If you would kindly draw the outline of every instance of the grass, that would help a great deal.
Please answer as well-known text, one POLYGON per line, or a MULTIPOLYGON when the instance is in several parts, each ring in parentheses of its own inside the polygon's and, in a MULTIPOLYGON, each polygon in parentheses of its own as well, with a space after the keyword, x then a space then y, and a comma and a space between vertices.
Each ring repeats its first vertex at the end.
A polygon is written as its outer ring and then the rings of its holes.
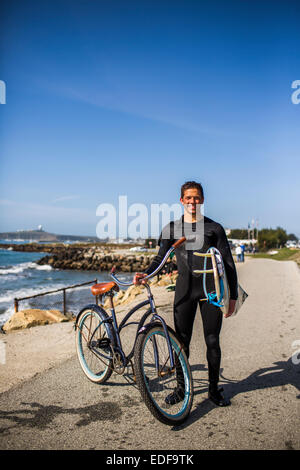
POLYGON ((274 249, 274 251, 279 251, 275 254, 265 253, 258 253, 253 255, 249 255, 255 258, 261 258, 274 259, 280 261, 293 260, 300 264, 300 250, 291 249, 287 248, 284 248, 280 249, 274 249))

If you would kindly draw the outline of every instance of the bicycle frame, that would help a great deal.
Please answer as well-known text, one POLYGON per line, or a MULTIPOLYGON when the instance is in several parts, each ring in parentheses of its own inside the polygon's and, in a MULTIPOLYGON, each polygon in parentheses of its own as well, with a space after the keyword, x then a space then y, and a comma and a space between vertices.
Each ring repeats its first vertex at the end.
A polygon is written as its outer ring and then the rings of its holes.
MULTIPOLYGON (((119 326, 117 321, 116 314, 112 299, 114 295, 112 292, 108 292, 111 305, 111 316, 108 316, 107 312, 101 306, 94 304, 89 304, 82 309, 77 316, 74 327, 75 329, 81 312, 88 308, 97 312, 98 311, 104 319, 93 332, 90 344, 96 332, 104 322, 111 325, 108 329, 108 336, 114 352, 119 353, 122 359, 123 366, 126 367, 131 359, 138 335, 147 329, 155 321, 159 321, 162 325, 167 342, 170 357, 171 369, 175 369, 175 363, 173 351, 167 325, 165 321, 157 312, 153 296, 149 284, 145 283, 145 286, 147 290, 148 300, 141 302, 136 305, 129 311, 121 322, 119 326), (120 335, 121 330, 130 324, 136 324, 137 322, 128 323, 128 321, 135 312, 148 304, 149 308, 139 321, 135 339, 133 344, 133 348, 127 357, 125 355, 122 346, 120 335), (144 323, 151 314, 152 316, 151 320, 145 327, 144 323)), ((158 267, 149 275, 144 278, 144 281, 156 275, 161 269, 175 248, 185 241, 185 236, 171 246, 158 267)), ((115 270, 112 270, 110 274, 114 281, 120 286, 128 287, 134 284, 132 283, 126 283, 121 281, 113 274, 115 270)), ((155 337, 153 343, 156 366, 158 374, 159 355, 155 337)), ((108 359, 111 359, 95 349, 95 353, 108 359)))
MULTIPOLYGON (((133 354, 137 336, 141 333, 155 321, 159 321, 162 325, 166 336, 170 357, 171 367, 175 368, 175 363, 168 330, 165 320, 159 315, 157 313, 153 297, 149 286, 145 285, 148 291, 148 299, 135 305, 126 315, 119 325, 118 324, 115 309, 112 302, 111 314, 108 318, 101 322, 93 334, 93 336, 104 322, 111 323, 113 326, 113 333, 110 338, 114 351, 120 354, 122 359, 123 365, 127 366, 133 354), (120 334, 122 329, 131 324, 135 324, 138 322, 128 322, 134 313, 146 305, 150 306, 142 317, 138 323, 136 334, 132 349, 126 358, 123 349, 120 334), (145 326, 145 322, 150 315, 152 315, 151 321, 145 326)), ((157 366, 159 362, 159 355, 155 341, 153 345, 157 366)), ((102 355, 108 359, 109 358, 97 351, 98 354, 102 355)))
MULTIPOLYGON (((134 312, 140 308, 148 303, 150 304, 150 311, 147 316, 149 316, 152 312, 152 319, 150 323, 156 320, 162 324, 166 338, 170 357, 171 368, 173 369, 175 366, 175 362, 169 334, 167 325, 163 318, 159 315, 157 313, 153 296, 150 287, 146 282, 145 286, 148 292, 148 301, 146 301, 141 304, 139 304, 130 311, 126 316, 120 326, 120 328, 118 331, 115 313, 113 303, 111 303, 111 311, 113 319, 115 329, 117 332, 117 338, 118 346, 121 350, 122 358, 124 355, 122 350, 121 343, 119 333, 126 324, 126 322, 134 312)), ((165 255, 159 266, 149 275, 144 278, 144 281, 156 275, 160 271, 174 249, 186 240, 183 236, 178 242, 174 243, 165 255)), ((115 270, 112 270, 110 274, 113 279, 118 285, 123 286, 131 286, 133 283, 126 283, 121 281, 113 274, 115 270)), ((135 346, 137 335, 147 328, 143 326, 146 319, 144 315, 141 320, 143 323, 140 322, 134 344, 135 346)), ((159 362, 157 345, 155 339, 153 344, 157 370, 159 362)))

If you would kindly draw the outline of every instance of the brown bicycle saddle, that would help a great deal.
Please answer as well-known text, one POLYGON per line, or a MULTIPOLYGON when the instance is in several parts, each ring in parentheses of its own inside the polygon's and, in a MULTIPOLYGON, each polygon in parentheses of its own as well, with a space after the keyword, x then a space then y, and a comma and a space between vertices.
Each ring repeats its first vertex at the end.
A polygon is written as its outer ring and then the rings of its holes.
POLYGON ((119 291, 119 286, 114 282, 107 282, 105 283, 100 283, 96 284, 91 287, 92 294, 96 296, 101 295, 108 292, 113 289, 117 291, 119 291))

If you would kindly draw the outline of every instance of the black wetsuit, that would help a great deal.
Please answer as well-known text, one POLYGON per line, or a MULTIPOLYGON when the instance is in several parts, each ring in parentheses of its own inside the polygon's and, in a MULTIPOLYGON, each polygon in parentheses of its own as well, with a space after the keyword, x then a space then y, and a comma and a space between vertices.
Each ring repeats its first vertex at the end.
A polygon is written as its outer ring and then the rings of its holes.
MULTIPOLYGON (((193 269, 204 269, 204 258, 192 255, 194 251, 205 253, 211 247, 217 248, 222 256, 229 286, 231 299, 238 299, 238 284, 235 266, 225 231, 221 225, 204 216, 202 227, 204 231, 203 242, 198 250, 188 250, 184 243, 175 250, 178 270, 174 302, 174 323, 176 332, 182 340, 187 355, 189 358, 189 348, 197 306, 199 304, 203 323, 204 335, 207 348, 207 356, 210 387, 216 386, 219 380, 219 373, 221 357, 219 338, 222 322, 222 313, 220 308, 200 299, 205 297, 203 286, 203 274, 194 274, 193 269)), ((159 238, 159 252, 146 271, 149 275, 158 267, 166 253, 173 243, 182 237, 177 233, 174 238, 174 222, 170 222, 163 230, 159 238), (162 234, 170 233, 168 239, 162 234)), ((207 273, 207 292, 215 291, 213 275, 207 273)), ((181 234, 186 236, 187 226, 182 217, 176 224, 183 228, 181 234)), ((207 257, 207 269, 211 268, 211 260, 207 257)), ((193 230, 196 224, 192 224, 193 230)))

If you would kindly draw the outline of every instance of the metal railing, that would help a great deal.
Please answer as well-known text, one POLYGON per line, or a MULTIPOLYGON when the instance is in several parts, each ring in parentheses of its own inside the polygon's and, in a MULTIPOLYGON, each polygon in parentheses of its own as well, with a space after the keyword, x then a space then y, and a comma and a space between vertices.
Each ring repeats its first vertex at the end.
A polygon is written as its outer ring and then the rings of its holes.
MULTIPOLYGON (((25 300, 34 299, 38 297, 55 294, 62 293, 63 298, 62 299, 62 312, 65 316, 67 312, 67 298, 66 291, 80 287, 92 284, 97 284, 97 279, 95 279, 90 281, 79 284, 68 286, 54 290, 43 292, 33 295, 20 298, 15 298, 14 301, 14 306, 15 312, 19 312, 19 303, 25 300)), ((96 302, 98 305, 98 296, 96 296, 96 302)))

